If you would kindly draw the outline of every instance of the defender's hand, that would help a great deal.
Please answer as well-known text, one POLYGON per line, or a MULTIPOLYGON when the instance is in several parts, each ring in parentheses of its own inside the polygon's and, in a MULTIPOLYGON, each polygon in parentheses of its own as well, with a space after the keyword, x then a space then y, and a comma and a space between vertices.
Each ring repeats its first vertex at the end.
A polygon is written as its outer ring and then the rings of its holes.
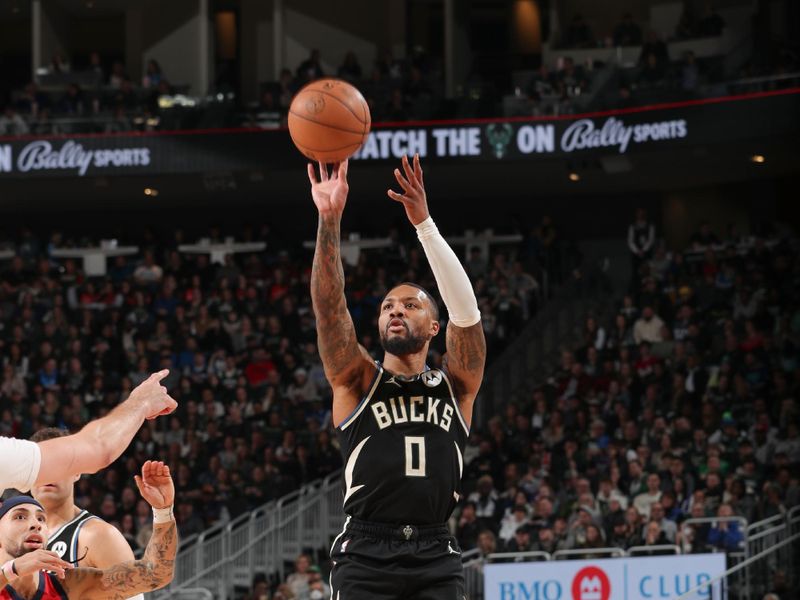
POLYGON ((66 570, 74 568, 72 564, 62 560, 55 552, 45 550, 40 548, 22 555, 14 559, 14 569, 19 576, 24 576, 44 570, 54 572, 60 579, 64 579, 66 570))
POLYGON ((143 498, 154 508, 158 509, 171 507, 174 503, 174 487, 168 466, 159 461, 148 461, 143 464, 141 476, 137 475, 135 477, 136 484, 143 498))
POLYGON ((177 402, 169 396, 167 388, 161 385, 161 381, 169 374, 169 370, 165 369, 151 375, 131 392, 129 399, 134 401, 143 403, 146 407, 147 420, 152 420, 159 416, 170 414, 177 408, 177 402))
POLYGON ((418 154, 415 154, 413 161, 413 169, 405 155, 401 162, 405 175, 398 169, 393 170, 395 177, 405 194, 399 194, 390 189, 386 192, 390 198, 403 204, 408 218, 414 227, 429 217, 426 195, 424 187, 423 174, 418 154))
POLYGON ((341 163, 334 165, 332 172, 329 176, 327 165, 319 162, 320 180, 317 180, 314 167, 310 162, 308 165, 308 174, 311 185, 312 198, 321 216, 322 215, 341 216, 345 206, 349 189, 347 179, 348 161, 346 160, 341 163))

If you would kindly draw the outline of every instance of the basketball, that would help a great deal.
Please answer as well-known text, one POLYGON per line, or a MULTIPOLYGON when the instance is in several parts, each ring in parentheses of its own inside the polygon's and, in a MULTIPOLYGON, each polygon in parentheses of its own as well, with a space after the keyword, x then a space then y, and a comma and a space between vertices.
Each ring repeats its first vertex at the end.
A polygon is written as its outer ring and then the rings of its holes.
POLYGON ((371 120, 368 104, 362 94, 352 85, 342 80, 330 78, 324 78, 312 82, 303 87, 293 99, 289 109, 288 124, 291 137, 297 148, 309 159, 325 163, 334 163, 343 161, 356 152, 366 140, 370 130, 371 120))

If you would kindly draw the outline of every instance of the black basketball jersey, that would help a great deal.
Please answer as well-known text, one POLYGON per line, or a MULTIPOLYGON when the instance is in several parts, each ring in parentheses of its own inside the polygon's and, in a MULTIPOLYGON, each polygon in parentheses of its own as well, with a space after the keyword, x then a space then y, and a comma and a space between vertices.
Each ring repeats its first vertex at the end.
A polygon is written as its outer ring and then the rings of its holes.
POLYGON ((345 465, 343 480, 345 513, 354 518, 377 523, 423 525, 446 522, 460 497, 463 466, 463 453, 468 437, 468 429, 446 373, 440 370, 428 370, 411 378, 405 378, 387 373, 379 362, 378 371, 367 393, 353 413, 336 428, 345 465))
POLYGON ((90 520, 100 518, 83 509, 78 515, 71 520, 60 527, 49 539, 47 545, 47 550, 53 551, 62 559, 69 562, 74 562, 84 555, 86 548, 78 548, 78 543, 80 531, 85 523, 90 520))

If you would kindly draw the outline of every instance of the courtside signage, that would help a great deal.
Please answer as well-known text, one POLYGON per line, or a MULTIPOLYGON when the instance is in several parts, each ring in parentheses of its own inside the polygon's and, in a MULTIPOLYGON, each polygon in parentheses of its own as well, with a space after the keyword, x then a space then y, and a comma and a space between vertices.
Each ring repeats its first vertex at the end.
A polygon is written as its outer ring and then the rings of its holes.
MULTIPOLYGON (((674 599, 720 574, 726 570, 725 554, 676 555, 652 557, 633 557, 609 559, 486 564, 484 568, 484 600, 661 600, 674 599)), ((704 587, 690 600, 725 600, 726 595, 721 584, 717 583, 704 587)))
MULTIPOLYGON (((651 151, 756 140, 759 144, 776 138, 794 140, 800 131, 800 88, 761 97, 747 97, 613 112, 553 117, 381 124, 377 122, 354 159, 368 164, 393 163, 404 155, 419 154, 428 164, 474 162, 478 163, 523 162, 551 158, 630 156, 651 151)), ((295 150, 287 130, 262 130, 242 129, 33 137, 0 137, 0 178, 53 177, 69 178, 254 171, 297 169, 306 160, 295 150)))
POLYGON ((45 171, 61 171, 68 175, 84 176, 89 168, 101 169, 140 166, 145 167, 150 164, 150 149, 145 147, 119 148, 105 148, 87 149, 81 143, 71 140, 52 143, 48 140, 35 140, 20 147, 16 153, 11 145, 0 146, 0 172, 16 172, 23 173, 45 171))
POLYGON ((626 153, 632 145, 686 138, 689 132, 686 119, 630 124, 618 117, 610 117, 604 120, 580 119, 570 123, 521 124, 509 123, 491 123, 484 126, 449 127, 389 130, 374 130, 354 158, 365 160, 379 160, 396 159, 417 153, 424 158, 430 156, 449 158, 492 156, 498 160, 510 155, 569 153, 585 150, 611 149, 621 154, 626 153))

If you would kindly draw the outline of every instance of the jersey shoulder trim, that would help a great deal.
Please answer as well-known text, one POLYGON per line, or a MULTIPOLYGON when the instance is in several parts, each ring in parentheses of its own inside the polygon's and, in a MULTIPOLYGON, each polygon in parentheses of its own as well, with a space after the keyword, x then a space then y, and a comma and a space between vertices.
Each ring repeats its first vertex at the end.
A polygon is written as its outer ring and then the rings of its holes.
POLYGON ((381 381, 384 370, 381 364, 377 360, 375 364, 377 369, 372 382, 367 392, 352 413, 339 425, 339 429, 343 431, 358 418, 358 417, 365 408, 381 381))
POLYGON ((447 385, 450 395, 451 400, 454 405, 460 422, 467 436, 469 436, 470 430, 466 423, 458 401, 454 393, 453 388, 449 376, 443 368, 438 371, 442 374, 443 378, 447 385))
POLYGON ((79 555, 78 543, 80 538, 80 534, 83 527, 88 521, 94 520, 103 521, 98 517, 84 510, 86 514, 85 517, 77 526, 71 541, 71 559, 72 557, 75 561, 79 555))
POLYGON ((82 509, 74 518, 67 522, 61 525, 55 532, 48 536, 48 546, 50 541, 53 541, 61 535, 65 529, 73 525, 78 522, 85 517, 88 513, 87 509, 82 509))

